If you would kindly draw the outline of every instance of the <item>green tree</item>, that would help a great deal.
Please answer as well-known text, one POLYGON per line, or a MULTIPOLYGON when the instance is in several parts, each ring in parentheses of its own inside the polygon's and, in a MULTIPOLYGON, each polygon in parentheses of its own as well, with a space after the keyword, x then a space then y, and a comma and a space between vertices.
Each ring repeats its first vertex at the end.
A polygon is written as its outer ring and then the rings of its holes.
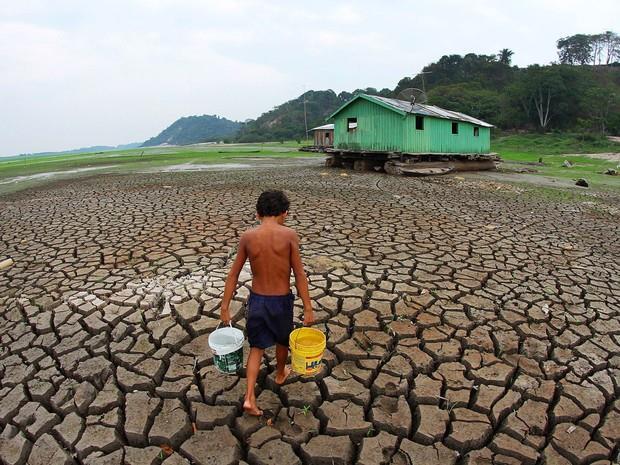
POLYGON ((514 55, 514 51, 513 51, 509 49, 505 48, 500 50, 497 56, 498 62, 505 65, 509 65, 511 64, 512 56, 514 55))
POLYGON ((610 64, 617 60, 620 60, 620 36, 616 33, 612 31, 607 31, 603 34, 599 34, 602 45, 602 50, 605 55, 605 64, 609 65, 610 64))
POLYGON ((593 58, 593 36, 584 34, 577 34, 575 35, 562 38, 557 41, 558 55, 562 64, 569 64, 573 65, 578 64, 584 65, 590 63, 593 58))
POLYGON ((501 94, 495 90, 486 88, 479 83, 461 83, 445 86, 435 87, 428 92, 428 98, 435 105, 448 109, 461 112, 492 123, 496 125, 501 118, 501 94))
POLYGON ((553 127, 559 129, 566 129, 576 124, 578 118, 584 114, 583 107, 589 83, 592 79, 593 69, 564 65, 556 65, 546 66, 532 65, 519 73, 517 81, 508 88, 508 94, 513 103, 522 109, 527 121, 543 131, 553 127))
POLYGON ((557 42, 558 54, 562 64, 580 65, 591 64, 597 65, 604 64, 609 65, 620 58, 620 36, 612 31, 607 31, 601 34, 578 34, 559 39, 557 42))
POLYGON ((596 86, 587 90, 584 97, 584 112, 588 117, 593 128, 603 134, 607 134, 610 120, 615 115, 620 113, 620 95, 612 88, 600 86, 596 86))

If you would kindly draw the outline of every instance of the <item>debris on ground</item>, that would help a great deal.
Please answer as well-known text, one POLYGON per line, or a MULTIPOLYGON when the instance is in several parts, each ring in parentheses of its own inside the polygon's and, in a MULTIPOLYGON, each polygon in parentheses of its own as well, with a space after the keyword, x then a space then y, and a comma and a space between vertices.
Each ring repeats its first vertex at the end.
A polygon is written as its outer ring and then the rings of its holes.
POLYGON ((159 457, 162 459, 173 454, 174 451, 170 445, 164 444, 165 445, 161 445, 160 448, 161 449, 159 457))
POLYGON ((610 168, 606 170, 604 174, 609 175, 616 176, 617 174, 617 170, 612 168, 610 168))
POLYGON ((524 189, 511 184, 491 181, 475 181, 467 184, 478 189, 490 191, 497 191, 510 192, 520 194, 524 192, 524 189))
POLYGON ((337 269, 347 269, 353 264, 349 261, 341 259, 338 257, 321 256, 308 257, 305 262, 306 266, 316 272, 324 273, 330 270, 337 269))
POLYGON ((564 160, 564 163, 563 161, 562 167, 569 168, 573 167, 573 164, 568 160, 564 160))
POLYGON ((13 259, 12 258, 8 258, 1 261, 0 262, 0 270, 2 270, 10 268, 14 263, 13 259))
POLYGON ((575 185, 581 187, 589 187, 589 185, 586 179, 582 178, 580 178, 576 180, 575 185))
POLYGON ((164 306, 161 313, 162 316, 168 315, 171 313, 171 309, 169 301, 169 299, 166 299, 165 302, 164 306))

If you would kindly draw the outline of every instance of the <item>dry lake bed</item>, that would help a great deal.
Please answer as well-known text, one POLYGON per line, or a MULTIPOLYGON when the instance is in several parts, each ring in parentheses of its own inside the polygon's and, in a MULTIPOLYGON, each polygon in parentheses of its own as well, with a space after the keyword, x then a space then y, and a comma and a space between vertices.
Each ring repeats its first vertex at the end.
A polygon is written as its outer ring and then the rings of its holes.
MULTIPOLYGON (((0 464, 17 464, 252 464, 617 464, 620 438, 620 194, 614 193, 556 195, 477 174, 420 179, 326 169, 307 163, 297 166, 264 166, 253 169, 94 175, 59 181, 0 197, 0 261, 10 257, 15 263, 0 272, 0 464), (240 233, 255 224, 254 204, 262 189, 283 188, 292 200, 288 224, 298 231, 319 327, 327 333, 328 345, 321 374, 308 380, 292 376, 282 388, 275 385, 273 351, 268 352, 259 380, 259 406, 265 410, 264 418, 248 417, 241 412, 245 378, 216 373, 206 339, 217 325, 223 285, 240 233)), ((235 325, 242 329, 251 276, 245 271, 234 305, 235 325)))

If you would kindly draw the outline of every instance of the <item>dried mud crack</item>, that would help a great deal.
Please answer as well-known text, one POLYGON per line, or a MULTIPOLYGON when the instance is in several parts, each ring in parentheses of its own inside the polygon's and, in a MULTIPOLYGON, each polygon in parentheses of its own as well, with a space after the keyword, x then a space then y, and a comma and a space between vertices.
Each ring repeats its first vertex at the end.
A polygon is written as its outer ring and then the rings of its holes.
MULTIPOLYGON (((305 167, 250 171, 174 173, 95 177, 59 183, 0 198, 0 259, 13 258, 13 266, 0 272, 0 464, 8 464, 279 464, 612 464, 620 455, 620 223, 616 217, 589 209, 474 183, 458 183, 454 177, 415 179, 305 167), (285 189, 293 203, 288 222, 299 232, 318 324, 329 337, 321 373, 311 380, 292 376, 283 387, 274 382, 274 351, 268 351, 259 379, 258 401, 266 416, 257 419, 243 414, 244 377, 217 374, 206 340, 217 324, 225 277, 240 233, 254 224, 254 200, 263 189, 275 186, 285 189)), ((235 325, 243 330, 251 275, 245 269, 232 310, 235 325)))

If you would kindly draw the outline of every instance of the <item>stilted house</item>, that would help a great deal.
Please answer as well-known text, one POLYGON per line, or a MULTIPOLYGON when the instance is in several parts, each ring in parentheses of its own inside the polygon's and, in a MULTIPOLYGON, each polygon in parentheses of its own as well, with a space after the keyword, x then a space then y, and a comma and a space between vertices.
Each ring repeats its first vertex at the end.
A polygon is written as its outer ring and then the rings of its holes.
POLYGON ((334 123, 334 148, 328 152, 332 153, 331 166, 344 166, 360 161, 354 166, 364 169, 383 167, 388 173, 395 163, 400 165, 424 162, 444 162, 448 171, 452 169, 487 169, 495 167, 496 154, 490 154, 490 129, 493 125, 462 113, 443 109, 432 105, 412 103, 407 101, 363 94, 359 94, 333 113, 329 118, 334 123), (461 167, 465 161, 477 161, 468 168, 461 167))

